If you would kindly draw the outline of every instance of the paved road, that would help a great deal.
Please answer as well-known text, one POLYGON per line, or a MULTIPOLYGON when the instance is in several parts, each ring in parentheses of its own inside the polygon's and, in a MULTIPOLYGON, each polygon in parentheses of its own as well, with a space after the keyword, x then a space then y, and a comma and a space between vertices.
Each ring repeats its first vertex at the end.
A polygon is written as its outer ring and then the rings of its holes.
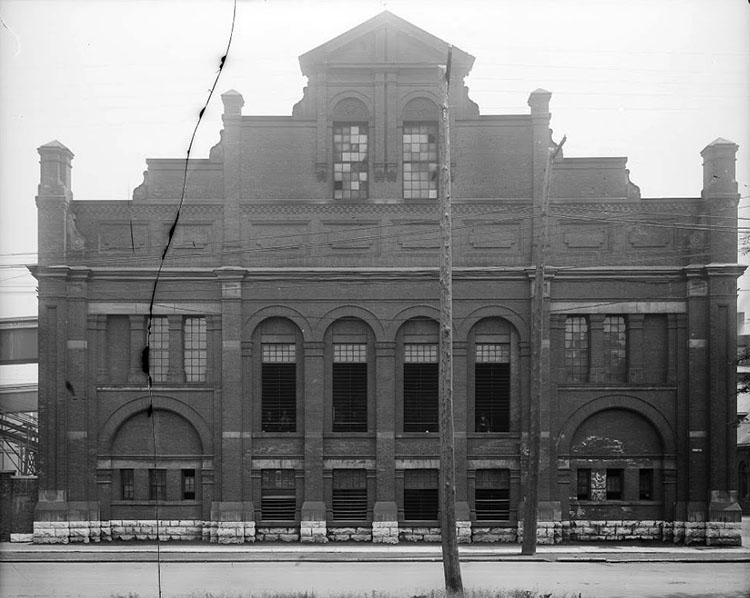
MULTIPOLYGON (((706 597, 743 598, 750 596, 750 567, 745 563, 571 563, 549 562, 471 562, 463 564, 464 583, 467 588, 486 589, 532 589, 561 595, 580 592, 583 598, 647 597, 670 598, 706 597)), ((442 587, 442 565, 438 563, 319 563, 301 562, 297 563, 163 563, 161 572, 163 597, 204 596, 200 592, 231 596, 279 592, 301 592, 313 590, 319 597, 349 592, 360 595, 375 590, 406 597, 442 587)), ((155 563, 22 563, 2 562, 0 566, 0 596, 7 598, 75 597, 104 598, 132 593, 141 598, 157 597, 157 570, 155 563)))

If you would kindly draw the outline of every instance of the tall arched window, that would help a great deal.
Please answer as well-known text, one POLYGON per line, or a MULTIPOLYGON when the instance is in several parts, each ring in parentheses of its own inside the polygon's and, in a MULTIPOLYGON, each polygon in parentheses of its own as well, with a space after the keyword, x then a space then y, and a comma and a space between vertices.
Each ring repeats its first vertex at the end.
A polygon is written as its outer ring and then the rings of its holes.
POLYGON ((369 120, 370 116, 367 108, 361 100, 354 98, 346 98, 337 103, 333 110, 333 178, 334 182, 333 197, 340 200, 365 199, 369 198, 369 163, 370 147, 369 120))
POLYGON ((437 199, 439 174, 438 167, 438 142, 439 108, 428 98, 414 98, 406 104, 403 114, 402 152, 403 162, 403 199, 437 199))

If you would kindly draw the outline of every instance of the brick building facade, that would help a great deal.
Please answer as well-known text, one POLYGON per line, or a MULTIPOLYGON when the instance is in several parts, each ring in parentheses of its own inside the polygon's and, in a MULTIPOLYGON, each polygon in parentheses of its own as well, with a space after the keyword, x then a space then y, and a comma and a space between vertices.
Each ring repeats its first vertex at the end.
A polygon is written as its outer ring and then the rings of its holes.
MULTIPOLYGON (((35 513, 35 541, 57 542, 144 538, 161 538, 240 542, 260 540, 354 540, 384 542, 437 539, 438 418, 437 413, 438 226, 436 169, 440 87, 438 65, 446 62, 448 44, 385 12, 299 58, 309 85, 289 116, 242 116, 243 97, 233 90, 223 94, 223 131, 208 158, 191 160, 184 199, 170 250, 160 261, 183 194, 183 159, 148 159, 148 168, 131 201, 71 201, 71 152, 57 141, 40 147, 39 226, 39 329, 40 500, 35 513), (151 393, 140 364, 149 329, 151 393)), ((719 138, 704 149, 704 187, 699 198, 645 198, 630 180, 625 158, 557 158, 551 176, 549 276, 544 312, 550 329, 550 366, 541 423, 540 542, 627 538, 715 544, 739 543, 734 416, 737 266, 735 144, 719 138)), ((539 231, 531 215, 541 199, 546 158, 552 143, 548 91, 535 90, 526 115, 481 115, 463 83, 475 58, 454 47, 450 101, 454 244, 454 374, 458 515, 460 541, 519 541, 529 424, 532 245, 539 231)))

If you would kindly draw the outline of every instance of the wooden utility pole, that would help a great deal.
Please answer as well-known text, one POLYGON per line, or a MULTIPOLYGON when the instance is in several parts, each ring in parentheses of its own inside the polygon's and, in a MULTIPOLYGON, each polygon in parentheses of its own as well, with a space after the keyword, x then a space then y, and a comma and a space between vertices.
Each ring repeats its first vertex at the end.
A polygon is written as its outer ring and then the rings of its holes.
POLYGON ((463 596, 463 587, 458 553, 455 505, 455 469, 452 372, 453 374, 452 259, 450 148, 449 115, 449 91, 452 49, 452 45, 449 49, 445 73, 441 73, 442 85, 442 102, 438 144, 440 155, 439 199, 441 239, 440 286, 439 380, 440 410, 440 515, 443 563, 446 593, 451 596, 463 596))
POLYGON ((548 241, 548 215, 549 195, 552 164, 566 140, 565 136, 554 149, 548 148, 543 180, 542 195, 539 205, 534 205, 534 221, 536 242, 535 247, 535 273, 533 289, 532 322, 532 352, 531 391, 528 446, 528 462, 524 508, 524 528, 522 548, 522 555, 532 555, 536 554, 538 510, 539 500, 538 493, 540 464, 541 426, 540 408, 544 402, 549 356, 549 339, 547 321, 544 307, 546 252, 548 241))

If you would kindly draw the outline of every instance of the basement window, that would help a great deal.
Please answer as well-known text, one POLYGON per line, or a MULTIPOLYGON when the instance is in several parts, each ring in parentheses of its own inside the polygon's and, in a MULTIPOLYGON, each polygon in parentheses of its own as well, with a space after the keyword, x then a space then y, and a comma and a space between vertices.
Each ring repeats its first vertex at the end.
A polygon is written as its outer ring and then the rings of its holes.
POLYGON ((644 500, 649 501, 654 500, 654 470, 649 468, 644 468, 639 470, 639 500, 644 500))
POLYGON ((591 469, 577 469, 577 493, 576 495, 578 500, 591 500, 591 469))
POLYGON ((123 500, 134 500, 134 469, 120 469, 120 476, 121 498, 123 500))
POLYGON ((510 407, 510 346, 506 344, 485 344, 476 344, 474 381, 475 389, 475 428, 477 432, 505 432, 509 431, 510 407))
POLYGON ((333 420, 332 428, 334 432, 367 432, 367 353, 365 344, 333 344, 332 398, 333 420))
POLYGON ((262 425, 262 432, 296 432, 296 404, 297 390, 296 367, 296 346, 292 344, 262 344, 262 366, 261 381, 262 425))
POLYGON ((196 480, 195 469, 182 469, 182 496, 183 500, 195 500, 196 496, 196 480))
POLYGON ((296 517, 296 496, 295 469, 264 469, 261 473, 261 516, 263 520, 294 521, 296 517))
POLYGON ((152 501, 166 501, 166 469, 149 469, 149 499, 152 501))
POLYGON ((475 498, 475 511, 477 520, 500 520, 505 521, 509 520, 510 506, 510 492, 509 469, 480 469, 476 471, 475 498))
POLYGON ((334 520, 366 520, 368 508, 367 481, 365 469, 334 469, 333 474, 332 485, 332 512, 334 520))
POLYGON ((404 473, 404 520, 436 520, 438 516, 438 469, 406 469, 404 473))
POLYGON ((408 344, 404 345, 403 394, 404 420, 404 432, 438 432, 439 428, 438 373, 437 344, 425 344, 408 344))
POLYGON ((606 469, 606 500, 622 500, 623 494, 623 481, 624 473, 622 469, 606 469))

